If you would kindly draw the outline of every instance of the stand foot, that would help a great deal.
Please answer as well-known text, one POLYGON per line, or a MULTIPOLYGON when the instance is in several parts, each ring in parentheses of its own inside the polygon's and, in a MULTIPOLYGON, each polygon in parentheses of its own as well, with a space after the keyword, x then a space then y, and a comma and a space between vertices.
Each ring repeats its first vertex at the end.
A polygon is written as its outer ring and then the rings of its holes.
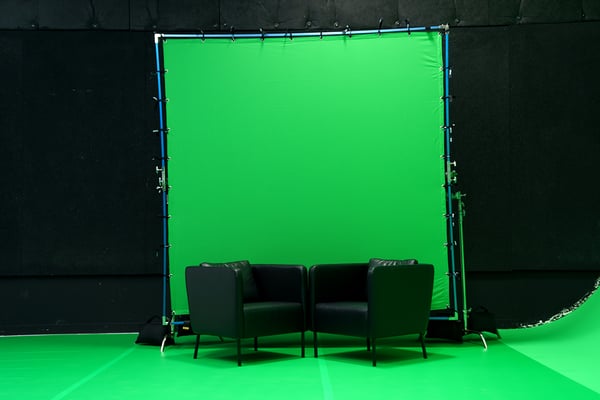
POLYGON ((477 334, 480 338, 484 347, 484 351, 488 349, 487 343, 484 336, 482 332, 476 331, 467 330, 466 329, 465 334, 477 334))

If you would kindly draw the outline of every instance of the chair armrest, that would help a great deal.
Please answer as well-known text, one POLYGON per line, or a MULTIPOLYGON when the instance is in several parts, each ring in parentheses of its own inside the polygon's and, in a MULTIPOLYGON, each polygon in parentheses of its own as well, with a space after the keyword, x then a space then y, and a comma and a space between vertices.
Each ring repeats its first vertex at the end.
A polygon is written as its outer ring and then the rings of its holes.
POLYGON ((369 315, 375 334, 380 337, 385 336, 389 333, 396 335, 412 333, 425 333, 428 322, 432 297, 434 269, 432 264, 417 264, 415 265, 389 266, 379 266, 369 269, 368 278, 369 315))
POLYGON ((191 326, 194 332, 200 334, 209 334, 230 337, 237 337, 242 330, 243 307, 242 277, 239 271, 226 267, 212 267, 188 266, 185 271, 186 277, 186 284, 191 326))
POLYGON ((307 271, 305 267, 301 265, 273 264, 251 264, 253 274, 258 290, 259 296, 261 301, 280 301, 299 302, 305 305, 307 296, 307 271))

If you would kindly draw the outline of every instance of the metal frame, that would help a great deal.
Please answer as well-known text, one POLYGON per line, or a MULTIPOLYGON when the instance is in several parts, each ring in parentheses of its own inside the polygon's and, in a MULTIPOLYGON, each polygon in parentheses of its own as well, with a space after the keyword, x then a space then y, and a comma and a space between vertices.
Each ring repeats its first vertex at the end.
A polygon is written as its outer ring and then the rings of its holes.
MULTIPOLYGON (((358 30, 354 31, 349 27, 339 31, 291 32, 265 32, 261 29, 254 33, 237 33, 233 29, 228 33, 156 33, 154 37, 156 56, 156 70, 158 90, 157 100, 159 117, 159 127, 158 131, 161 146, 160 165, 155 168, 158 175, 158 189, 162 197, 163 275, 163 323, 177 323, 171 320, 173 316, 168 314, 168 282, 169 276, 168 253, 169 246, 167 223, 168 217, 168 195, 167 172, 168 168, 166 146, 166 138, 167 132, 165 103, 169 100, 164 97, 163 78, 165 71, 161 69, 162 65, 162 42, 171 39, 186 39, 195 38, 200 40, 215 39, 225 40, 248 39, 288 38, 292 40, 297 37, 319 37, 342 36, 351 37, 355 35, 397 33, 427 32, 438 31, 442 36, 443 65, 444 83, 444 124, 441 128, 444 135, 444 154, 446 181, 445 185, 446 197, 448 242, 445 244, 448 250, 449 269, 450 301, 448 307, 449 315, 439 316, 432 316, 431 319, 446 320, 462 320, 466 331, 467 308, 466 297, 464 264, 462 252, 459 250, 461 271, 457 267, 457 252, 455 248, 458 244, 455 234, 456 229, 462 230, 462 216, 457 219, 454 213, 453 201, 457 198, 453 191, 453 186, 456 182, 455 162, 451 159, 451 149, 453 125, 450 118, 450 105, 452 98, 449 93, 450 87, 451 69, 449 65, 449 25, 442 25, 423 27, 412 27, 408 25, 402 28, 358 30), (462 285, 459 293, 459 278, 462 285)), ((459 236, 462 250, 462 232, 459 236)))

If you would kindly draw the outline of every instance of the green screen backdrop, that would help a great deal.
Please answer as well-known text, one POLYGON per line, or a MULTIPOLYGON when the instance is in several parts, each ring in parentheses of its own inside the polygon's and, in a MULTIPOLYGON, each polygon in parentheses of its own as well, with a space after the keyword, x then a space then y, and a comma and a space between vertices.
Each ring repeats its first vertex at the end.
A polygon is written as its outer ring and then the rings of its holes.
POLYGON ((163 45, 168 133, 168 221, 171 306, 175 316, 188 314, 184 267, 205 262, 224 262, 244 259, 254 263, 284 263, 310 266, 319 263, 366 262, 371 258, 415 258, 436 267, 432 309, 445 309, 449 303, 447 236, 444 155, 444 83, 441 35, 437 32, 414 32, 321 37, 210 39, 168 39, 163 45))

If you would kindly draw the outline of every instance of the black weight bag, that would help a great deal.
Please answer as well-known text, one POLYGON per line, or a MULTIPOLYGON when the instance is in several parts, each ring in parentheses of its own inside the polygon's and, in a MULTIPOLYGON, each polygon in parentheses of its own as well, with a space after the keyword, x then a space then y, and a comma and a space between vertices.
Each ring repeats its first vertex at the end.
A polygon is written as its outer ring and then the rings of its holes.
POLYGON ((171 333, 170 325, 163 325, 161 317, 155 315, 148 319, 142 326, 135 342, 137 344, 144 344, 157 346, 161 346, 161 349, 168 345, 173 344, 173 339, 171 333))

